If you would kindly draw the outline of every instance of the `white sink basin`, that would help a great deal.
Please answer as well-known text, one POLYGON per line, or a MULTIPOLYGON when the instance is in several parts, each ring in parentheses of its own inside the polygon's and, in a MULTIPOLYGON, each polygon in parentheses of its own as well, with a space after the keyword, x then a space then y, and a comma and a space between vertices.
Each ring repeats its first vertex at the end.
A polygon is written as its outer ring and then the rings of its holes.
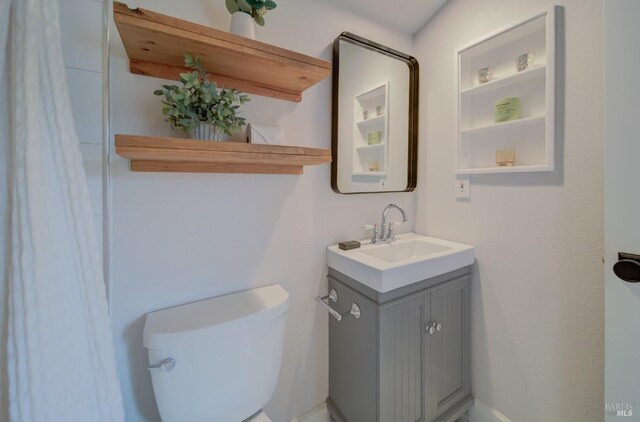
POLYGON ((329 246, 327 254, 328 266, 379 292, 383 293, 429 278, 437 276, 472 264, 474 260, 474 247, 467 245, 412 233, 398 234, 395 242, 375 245, 368 241, 362 241, 363 247, 346 251, 339 249, 338 245, 329 246))
POLYGON ((380 245, 363 249, 361 252, 372 257, 391 263, 395 263, 407 260, 414 260, 427 259, 431 255, 445 251, 452 250, 451 246, 434 243, 426 239, 405 239, 407 240, 386 244, 380 245))

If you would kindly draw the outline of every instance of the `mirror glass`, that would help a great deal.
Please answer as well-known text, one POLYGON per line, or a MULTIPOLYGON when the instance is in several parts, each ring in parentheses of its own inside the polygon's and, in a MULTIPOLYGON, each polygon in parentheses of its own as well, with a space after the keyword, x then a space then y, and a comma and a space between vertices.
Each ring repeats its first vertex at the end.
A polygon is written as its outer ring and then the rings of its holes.
POLYGON ((332 187, 334 191, 346 194, 384 192, 411 191, 415 189, 417 172, 418 63, 413 57, 349 33, 344 32, 334 42, 333 68, 332 187))

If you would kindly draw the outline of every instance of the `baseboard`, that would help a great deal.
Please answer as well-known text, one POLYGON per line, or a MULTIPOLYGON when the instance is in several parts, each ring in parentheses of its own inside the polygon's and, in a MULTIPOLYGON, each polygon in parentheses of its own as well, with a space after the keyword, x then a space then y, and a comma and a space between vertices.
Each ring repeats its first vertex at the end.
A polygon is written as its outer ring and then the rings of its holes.
MULTIPOLYGON (((469 422, 512 422, 511 420, 497 410, 488 406, 476 398, 473 405, 469 410, 468 416, 469 422)), ((326 403, 321 403, 313 409, 306 413, 292 419, 291 422, 330 422, 331 420, 329 412, 326 403)))
POLYGON ((470 395, 468 395, 461 401, 457 403, 451 408, 446 412, 434 420, 434 422, 461 422, 465 419, 460 419, 465 416, 468 411, 472 406, 474 402, 474 398, 470 395))
POLYGON ((512 422, 511 420, 497 410, 488 406, 476 398, 474 405, 470 409, 468 414, 468 418, 470 422, 512 422))
POLYGON ((292 419, 291 422, 331 422, 330 415, 326 403, 322 403, 317 406, 304 414, 299 416, 292 419))
POLYGON ((327 397, 326 402, 327 409, 333 422, 333 421, 338 422, 346 422, 346 420, 342 415, 333 402, 330 397, 327 397))

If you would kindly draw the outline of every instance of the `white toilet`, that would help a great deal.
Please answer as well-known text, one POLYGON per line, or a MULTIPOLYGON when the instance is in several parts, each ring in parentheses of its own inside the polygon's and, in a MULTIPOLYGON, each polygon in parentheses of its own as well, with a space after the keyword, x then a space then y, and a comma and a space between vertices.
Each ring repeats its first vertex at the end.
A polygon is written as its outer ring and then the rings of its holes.
POLYGON ((148 350, 149 364, 156 401, 163 422, 239 422, 243 421, 262 422, 271 421, 261 409, 272 397, 279 376, 284 344, 285 318, 289 303, 289 294, 278 284, 250 290, 179 306, 147 314, 143 337, 144 345, 148 350))

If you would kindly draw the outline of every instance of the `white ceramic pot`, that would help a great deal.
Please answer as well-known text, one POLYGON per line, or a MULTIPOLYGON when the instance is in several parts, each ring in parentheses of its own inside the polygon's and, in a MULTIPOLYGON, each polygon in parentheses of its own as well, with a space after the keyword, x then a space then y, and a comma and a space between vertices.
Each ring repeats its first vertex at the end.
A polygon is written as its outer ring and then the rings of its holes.
POLYGON ((231 33, 251 39, 256 40, 255 29, 255 24, 253 18, 249 14, 242 12, 236 12, 232 14, 230 29, 231 33))
POLYGON ((206 122, 199 122, 199 124, 195 127, 194 131, 190 133, 192 139, 200 140, 217 141, 224 141, 224 131, 221 129, 206 122))

